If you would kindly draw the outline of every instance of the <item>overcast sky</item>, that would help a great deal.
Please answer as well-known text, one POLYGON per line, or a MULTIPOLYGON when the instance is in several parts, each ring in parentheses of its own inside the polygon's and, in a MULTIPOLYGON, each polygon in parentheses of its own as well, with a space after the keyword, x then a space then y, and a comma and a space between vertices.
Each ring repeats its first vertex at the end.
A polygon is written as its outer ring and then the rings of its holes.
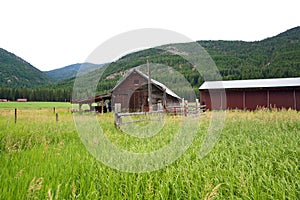
POLYGON ((289 29, 300 25, 300 0, 281 0, 277 1, 259 0, 251 0, 247 1, 239 0, 187 0, 183 1, 153 0, 149 1, 135 0, 104 0, 4 0, 0 0, 0 47, 5 49, 21 57, 42 71, 49 70, 84 61, 97 46, 114 36, 124 32, 142 28, 159 28, 172 30, 182 34, 194 40, 239 40, 250 41, 261 40, 278 34, 289 29))

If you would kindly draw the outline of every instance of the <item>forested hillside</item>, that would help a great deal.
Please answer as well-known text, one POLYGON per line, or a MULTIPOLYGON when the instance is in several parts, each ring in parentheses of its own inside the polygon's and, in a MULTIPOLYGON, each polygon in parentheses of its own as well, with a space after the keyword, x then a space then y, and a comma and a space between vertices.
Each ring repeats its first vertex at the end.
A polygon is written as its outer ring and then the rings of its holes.
MULTIPOLYGON (((240 41, 197 41, 210 55, 216 64, 224 80, 241 79, 273 78, 290 77, 300 77, 300 27, 296 27, 273 37, 268 38, 261 41, 248 42, 240 41)), ((147 57, 150 57, 151 63, 157 63, 171 67, 185 77, 197 93, 198 88, 204 81, 201 75, 194 69, 192 65, 179 55, 175 55, 165 51, 153 48, 129 54, 112 63, 106 65, 107 67, 98 69, 83 76, 88 80, 94 80, 104 71, 101 82, 98 86, 98 93, 102 93, 109 92, 126 71, 134 67, 145 65, 147 61, 147 57)), ((29 100, 58 101, 69 101, 75 78, 65 80, 32 89, 24 88, 8 87, 0 89, 0 98, 7 98, 13 100, 19 97, 27 97, 25 91, 32 95, 32 100, 29 94, 29 100)), ((163 84, 165 80, 170 79, 169 73, 163 73, 156 76, 163 84)), ((179 91, 184 89, 174 80, 173 90, 179 91)), ((209 81, 215 78, 210 76, 209 81)), ((174 46, 173 43, 167 46, 174 46)), ((0 70, 2 73, 2 66, 0 70)))
POLYGON ((300 77, 300 27, 296 27, 278 35, 261 41, 254 42, 232 41, 199 41, 198 43, 202 45, 209 53, 217 65, 223 78, 226 80, 231 79, 244 79, 267 78, 300 77))
POLYGON ((0 49, 0 87, 11 88, 22 87, 29 88, 37 86, 45 85, 50 83, 50 79, 42 72, 24 60, 17 56, 1 48, 0 49))
MULTIPOLYGON (((300 27, 296 27, 276 36, 265 39, 261 41, 250 42, 238 41, 197 41, 211 56, 219 70, 223 80, 244 79, 276 78, 295 77, 300 77, 300 27)), ((98 88, 99 92, 106 92, 113 87, 120 77, 121 72, 140 65, 145 65, 148 55, 152 63, 157 63, 172 67, 178 72, 184 75, 196 92, 204 80, 198 72, 194 70, 192 65, 179 55, 175 55, 159 49, 149 49, 127 55, 115 62, 110 64, 103 75, 104 79, 98 88), (115 78, 111 78, 111 74, 116 74, 115 78)), ((182 88, 175 80, 173 89, 180 91, 182 88)), ((168 79, 169 74, 159 74, 160 80, 168 79)), ((214 80, 214 77, 210 77, 205 80, 214 80)), ((166 46, 174 46, 172 43, 166 46)))

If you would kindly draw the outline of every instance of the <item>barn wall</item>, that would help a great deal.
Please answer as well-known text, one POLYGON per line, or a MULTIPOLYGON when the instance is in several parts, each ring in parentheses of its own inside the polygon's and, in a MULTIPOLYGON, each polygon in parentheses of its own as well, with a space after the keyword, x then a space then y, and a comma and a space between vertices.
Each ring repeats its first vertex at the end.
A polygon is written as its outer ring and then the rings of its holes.
POLYGON ((226 102, 228 100, 224 99, 225 97, 223 93, 223 90, 209 90, 211 91, 206 90, 202 90, 200 93, 200 102, 201 104, 205 104, 207 109, 212 110, 220 110, 223 108, 225 108, 226 102))
POLYGON ((269 100, 270 98, 269 104, 271 107, 280 108, 293 108, 294 110, 294 90, 269 90, 269 100))
POLYGON ((200 104, 206 104, 207 108, 210 104, 210 100, 207 90, 200 90, 200 99, 199 97, 200 101, 200 104), (209 98, 209 102, 208 100, 209 98))
POLYGON ((168 95, 166 96, 167 106, 179 106, 180 104, 180 103, 179 99, 176 98, 172 96, 168 95))
POLYGON ((200 104, 204 104, 203 105, 205 104, 207 109, 211 110, 211 100, 208 90, 201 90, 200 93, 200 104))
POLYGON ((132 72, 118 87, 113 90, 112 95, 112 101, 113 105, 116 103, 121 103, 121 110, 127 112, 129 111, 130 105, 130 99, 133 94, 137 89, 143 85, 147 84, 147 80, 136 72, 132 72), (135 83, 135 82, 137 79, 139 83, 135 83))
MULTIPOLYGON (((284 108, 288 109, 290 108, 300 110, 300 88, 270 88, 266 89, 250 89, 230 90, 226 90, 226 100, 227 102, 226 109, 241 109, 254 110, 262 107, 269 108, 269 106, 279 108, 284 108)), ((221 97, 221 91, 217 90, 200 90, 200 103, 205 102, 207 109, 214 110, 219 110, 224 102, 221 97)))
POLYGON ((300 88, 296 89, 295 88, 295 92, 296 106, 296 110, 300 110, 300 88))
POLYGON ((267 91, 265 90, 245 90, 245 105, 246 109, 250 110, 254 110, 260 107, 267 107, 268 103, 267 102, 267 91))
MULTIPOLYGON (((115 103, 121 103, 121 108, 122 112, 148 111, 149 110, 148 95, 148 79, 145 78, 138 73, 134 71, 112 91, 112 104, 114 107, 115 103)), ((156 104, 158 100, 163 100, 163 91, 156 86, 152 84, 152 104, 156 104)), ((166 95, 167 106, 175 105, 173 104, 179 105, 179 100, 176 98, 167 94, 166 95)))
POLYGON ((244 91, 242 90, 228 90, 227 92, 226 90, 227 105, 226 109, 244 109, 244 91))

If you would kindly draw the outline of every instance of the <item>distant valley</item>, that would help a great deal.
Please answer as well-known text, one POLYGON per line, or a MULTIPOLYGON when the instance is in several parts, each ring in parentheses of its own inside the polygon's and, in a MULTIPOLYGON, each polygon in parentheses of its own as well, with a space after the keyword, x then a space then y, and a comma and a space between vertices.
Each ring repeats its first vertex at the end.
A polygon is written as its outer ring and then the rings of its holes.
POLYGON ((56 82, 72 78, 74 78, 77 74, 80 68, 82 69, 80 70, 85 72, 80 74, 84 74, 89 73, 97 69, 102 67, 104 64, 83 63, 76 63, 78 64, 73 64, 68 66, 57 69, 51 70, 52 71, 47 71, 43 72, 53 81, 56 82))

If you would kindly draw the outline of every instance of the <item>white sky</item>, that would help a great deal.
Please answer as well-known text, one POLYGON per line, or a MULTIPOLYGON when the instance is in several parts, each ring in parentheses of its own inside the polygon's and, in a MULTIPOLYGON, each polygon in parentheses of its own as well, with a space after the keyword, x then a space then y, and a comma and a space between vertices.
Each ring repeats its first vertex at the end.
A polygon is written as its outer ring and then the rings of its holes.
POLYGON ((84 61, 94 49, 110 38, 124 32, 141 28, 162 28, 178 32, 194 40, 241 40, 248 41, 261 40, 278 34, 289 29, 300 25, 300 0, 251 0, 247 1, 239 0, 187 0, 183 1, 155 0, 148 1, 138 0, 80 0, 0 0, 0 47, 5 49, 21 57, 42 71, 58 68, 84 61))

